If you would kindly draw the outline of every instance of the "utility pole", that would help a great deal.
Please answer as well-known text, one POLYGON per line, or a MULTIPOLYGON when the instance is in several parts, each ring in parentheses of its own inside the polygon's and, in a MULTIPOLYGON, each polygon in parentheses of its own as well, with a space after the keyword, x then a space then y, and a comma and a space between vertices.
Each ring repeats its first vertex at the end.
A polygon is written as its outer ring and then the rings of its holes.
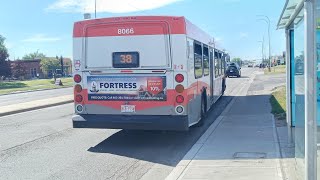
POLYGON ((261 51, 261 55, 262 59, 260 60, 262 60, 261 64, 263 65, 264 63, 264 35, 262 41, 257 41, 262 44, 261 51))
POLYGON ((257 15, 260 17, 264 17, 261 19, 257 19, 260 20, 261 20, 267 23, 268 27, 268 34, 269 46, 268 51, 269 49, 269 67, 268 69, 270 73, 271 71, 271 47, 270 32, 270 20, 268 16, 262 15, 257 15))
POLYGON ((98 0, 95 0, 95 20, 96 18, 96 8, 97 2, 96 1, 98 0))

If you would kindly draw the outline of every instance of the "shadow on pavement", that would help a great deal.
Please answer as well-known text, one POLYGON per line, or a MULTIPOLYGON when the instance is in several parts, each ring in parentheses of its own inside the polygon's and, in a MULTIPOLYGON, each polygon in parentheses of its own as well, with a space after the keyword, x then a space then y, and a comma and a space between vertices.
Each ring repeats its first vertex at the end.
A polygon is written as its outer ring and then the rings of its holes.
POLYGON ((231 76, 227 78, 231 78, 234 79, 232 78, 237 79, 249 79, 251 77, 247 76, 243 76, 239 77, 234 76, 231 76))
POLYGON ((171 166, 176 166, 179 162, 189 150, 198 139, 218 117, 227 105, 232 100, 233 96, 223 96, 211 109, 208 113, 208 117, 206 119, 202 127, 191 127, 188 132, 162 131, 156 131, 122 130, 114 134, 95 146, 88 149, 89 152, 100 153, 108 153, 151 162, 158 163, 171 166))
MULTIPOLYGON (((233 98, 233 96, 223 96, 210 110, 203 126, 201 127, 191 127, 188 132, 179 132, 167 131, 163 132, 159 131, 122 130, 114 134, 95 146, 88 149, 89 152, 98 153, 107 153, 141 160, 175 167, 200 137, 217 118, 222 112, 233 98)), ((235 122, 235 124, 231 126, 230 131, 223 132, 230 140, 233 138, 230 134, 239 127, 240 128, 246 126, 249 121, 254 121, 253 116, 259 114, 270 115, 271 109, 269 101, 270 95, 256 95, 254 96, 243 96, 236 97, 235 104, 238 103, 237 108, 231 108, 227 116, 247 115, 252 117, 247 120, 241 119, 234 121, 227 120, 226 122, 223 119, 223 123, 229 123, 235 122), (262 98, 263 100, 256 103, 257 98, 262 98)), ((200 159, 203 160, 230 160, 237 159, 237 156, 232 157, 221 156, 214 156, 214 158, 200 159)), ((212 147, 212 151, 218 149, 232 147, 228 141, 220 142, 220 147, 212 147)), ((250 139, 250 132, 245 132, 244 137, 250 139)), ((234 137, 238 141, 242 141, 241 137, 234 137)), ((273 136, 270 138, 268 133, 268 140, 273 140, 273 136)), ((254 159, 255 157, 250 157, 247 159, 254 159)), ((256 157, 258 159, 262 157, 256 157)), ((270 128, 268 130, 269 133, 270 128)))

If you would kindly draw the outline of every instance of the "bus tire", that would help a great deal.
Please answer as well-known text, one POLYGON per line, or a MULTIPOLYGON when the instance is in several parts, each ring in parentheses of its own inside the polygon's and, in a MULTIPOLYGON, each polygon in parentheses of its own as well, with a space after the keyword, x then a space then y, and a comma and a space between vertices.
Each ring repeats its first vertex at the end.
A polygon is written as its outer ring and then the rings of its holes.
POLYGON ((206 96, 204 95, 202 95, 201 102, 201 116, 200 120, 196 125, 196 127, 200 127, 203 126, 204 122, 205 117, 206 119, 206 113, 207 109, 206 105, 207 107, 206 102, 206 96))
POLYGON ((223 80, 222 85, 222 95, 224 95, 226 89, 226 85, 225 80, 223 80))

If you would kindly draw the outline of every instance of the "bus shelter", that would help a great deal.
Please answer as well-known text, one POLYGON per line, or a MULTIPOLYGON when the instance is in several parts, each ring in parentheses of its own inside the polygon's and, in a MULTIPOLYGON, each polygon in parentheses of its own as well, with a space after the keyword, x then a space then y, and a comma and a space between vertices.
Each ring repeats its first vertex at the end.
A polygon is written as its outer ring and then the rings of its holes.
POLYGON ((286 2, 278 22, 278 29, 285 29, 286 35, 287 88, 287 122, 290 129, 292 140, 295 145, 295 151, 294 172, 297 179, 315 180, 320 178, 320 158, 318 158, 320 152, 317 147, 318 142, 320 142, 318 126, 320 121, 319 115, 320 113, 320 89, 318 77, 320 78, 320 62, 319 58, 320 48, 320 5, 320 0, 286 0, 286 2))

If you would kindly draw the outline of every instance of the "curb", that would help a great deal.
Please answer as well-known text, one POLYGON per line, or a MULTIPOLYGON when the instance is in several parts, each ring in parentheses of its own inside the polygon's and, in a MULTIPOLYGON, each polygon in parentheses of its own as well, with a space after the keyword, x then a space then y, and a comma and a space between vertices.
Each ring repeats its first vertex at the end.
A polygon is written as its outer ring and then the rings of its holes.
POLYGON ((277 170, 279 178, 283 179, 287 179, 287 176, 285 172, 283 162, 282 164, 283 155, 282 155, 280 142, 279 135, 278 133, 276 124, 274 115, 272 114, 271 113, 271 117, 273 125, 273 137, 276 145, 275 149, 276 147, 276 154, 279 159, 278 158, 277 165, 277 170))
POLYGON ((5 116, 6 116, 19 113, 35 110, 46 108, 50 107, 57 106, 70 103, 74 102, 74 100, 69 100, 65 101, 49 104, 33 107, 27 108, 11 111, 6 112, 2 113, 0 113, 0 117, 5 116))
POLYGON ((68 88, 72 88, 72 86, 70 86, 66 87, 55 88, 51 89, 53 88, 49 89, 51 88, 43 89, 30 90, 24 91, 18 91, 10 93, 4 94, 0 94, 0 96, 10 95, 17 94, 27 93, 32 92, 43 91, 50 90, 63 89, 68 88))

